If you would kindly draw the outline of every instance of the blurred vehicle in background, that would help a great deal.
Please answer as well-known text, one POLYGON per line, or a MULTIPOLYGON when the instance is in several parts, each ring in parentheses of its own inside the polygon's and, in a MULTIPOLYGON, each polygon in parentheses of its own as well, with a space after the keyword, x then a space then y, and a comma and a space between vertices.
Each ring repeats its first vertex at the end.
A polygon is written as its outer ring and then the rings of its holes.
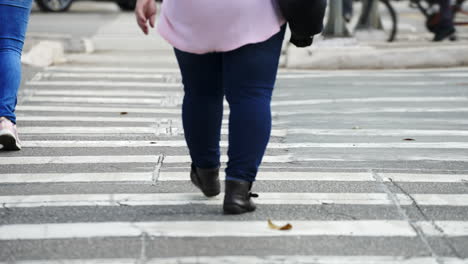
MULTIPOLYGON (((41 11, 48 12, 64 12, 68 10, 71 6, 74 1, 79 1, 77 0, 35 0, 37 5, 41 11)), ((136 0, 98 0, 101 1, 112 1, 116 3, 120 8, 121 10, 128 11, 133 11, 135 7, 136 3, 136 0)))

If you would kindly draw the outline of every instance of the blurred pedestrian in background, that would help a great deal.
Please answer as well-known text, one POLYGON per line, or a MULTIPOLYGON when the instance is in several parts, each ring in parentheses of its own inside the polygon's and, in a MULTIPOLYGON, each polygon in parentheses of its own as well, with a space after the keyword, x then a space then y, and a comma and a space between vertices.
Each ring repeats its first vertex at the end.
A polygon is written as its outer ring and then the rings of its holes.
POLYGON ((448 37, 449 37, 455 34, 455 28, 453 22, 454 17, 453 16, 453 12, 451 2, 451 0, 438 0, 440 16, 440 20, 437 26, 434 37, 433 41, 441 41, 448 37))
POLYGON ((17 97, 18 91, 21 81, 21 55, 30 13, 32 0, 0 0, 0 144, 3 150, 20 150, 21 148, 16 126, 15 108, 17 103, 17 97))
MULTIPOLYGON (((163 2, 158 28, 159 32, 174 48, 182 76, 185 94, 182 109, 182 115, 185 137, 192 161, 190 180, 207 196, 217 196, 220 192, 220 185, 218 175, 220 164, 220 149, 219 145, 223 112, 223 99, 225 95, 230 107, 228 161, 226 171, 225 193, 223 209, 226 214, 239 214, 255 210, 255 206, 250 198, 257 196, 250 192, 270 137, 271 127, 271 114, 270 103, 275 82, 285 29, 285 22, 279 11, 276 0, 262 0, 214 1, 209 0, 187 1, 168 0, 163 2)), ((138 24, 144 33, 148 34, 149 26, 154 27, 155 23, 156 7, 154 0, 138 0, 135 12, 138 24)))

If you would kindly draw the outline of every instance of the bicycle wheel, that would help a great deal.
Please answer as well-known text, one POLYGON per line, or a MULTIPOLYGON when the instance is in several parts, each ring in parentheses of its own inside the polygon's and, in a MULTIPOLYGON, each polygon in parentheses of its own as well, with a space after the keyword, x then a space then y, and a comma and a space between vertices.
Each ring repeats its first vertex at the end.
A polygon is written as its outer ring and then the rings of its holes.
POLYGON ((379 0, 379 4, 378 6, 381 24, 382 28, 385 32, 387 36, 387 41, 390 42, 394 41, 398 30, 398 21, 396 13, 394 9, 389 0, 379 0))

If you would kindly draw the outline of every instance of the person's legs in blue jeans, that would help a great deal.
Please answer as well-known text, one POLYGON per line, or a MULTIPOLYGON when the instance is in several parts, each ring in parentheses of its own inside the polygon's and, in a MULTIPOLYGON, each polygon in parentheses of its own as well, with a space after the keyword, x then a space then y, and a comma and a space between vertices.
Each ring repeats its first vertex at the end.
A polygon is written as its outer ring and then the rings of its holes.
POLYGON ((15 109, 17 101, 17 95, 21 80, 21 56, 32 0, 0 0, 0 116, 5 117, 14 123, 16 123, 15 109))
POLYGON ((224 95, 222 83, 222 54, 218 53, 212 53, 200 55, 185 52, 175 49, 175 53, 178 61, 182 76, 184 87, 185 95, 183 100, 182 115, 185 138, 189 149, 191 158, 194 166, 205 169, 218 168, 220 165, 220 150, 219 145, 221 128, 223 113, 223 99, 224 95))
POLYGON ((282 43, 284 36, 284 26, 281 31, 266 41, 259 43, 247 45, 233 51, 223 53, 223 80, 226 97, 230 107, 228 165, 226 169, 226 180, 254 181, 270 137, 271 127, 271 110, 270 106, 272 94, 275 83, 282 43))

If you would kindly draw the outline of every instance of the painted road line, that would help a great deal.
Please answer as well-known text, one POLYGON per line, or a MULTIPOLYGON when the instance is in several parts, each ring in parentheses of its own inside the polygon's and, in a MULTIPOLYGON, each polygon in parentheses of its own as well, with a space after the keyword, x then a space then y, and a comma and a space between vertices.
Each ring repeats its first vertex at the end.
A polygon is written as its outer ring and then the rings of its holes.
POLYGON ((178 107, 177 109, 157 108, 143 108, 121 107, 103 107, 65 106, 44 106, 40 105, 34 106, 22 105, 18 105, 17 108, 18 111, 38 111, 61 112, 79 112, 102 113, 114 113, 119 114, 125 112, 129 114, 144 113, 167 114, 175 114, 180 115, 181 111, 178 107))
MULTIPOLYGON (((302 100, 280 101, 273 101, 271 106, 281 106, 304 105, 323 104, 346 103, 380 102, 468 102, 468 98, 464 97, 426 97, 428 98, 420 97, 413 98, 401 97, 402 98, 394 97, 390 98, 356 98, 344 99, 302 100)), ((128 103, 157 104, 161 104, 161 99, 143 98, 131 98, 123 97, 125 98, 109 97, 80 97, 58 96, 47 96, 29 95, 26 100, 33 102, 72 102, 95 103, 128 103)), ((178 94, 179 97, 182 97, 182 94, 178 94)), ((226 107, 227 103, 225 103, 226 107)))
POLYGON ((436 130, 428 129, 424 130, 410 129, 289 129, 287 134, 296 134, 319 135, 349 136, 401 136, 405 137, 412 136, 468 136, 468 130, 436 130))
POLYGON ((143 98, 128 98, 106 97, 72 97, 50 96, 27 96, 26 100, 29 102, 54 102, 54 103, 58 102, 63 103, 95 103, 102 104, 106 103, 115 104, 161 104, 163 101, 163 99, 143 98))
MULTIPOLYGON (((153 172, 122 172, 116 173, 112 172, 110 173, 22 173, 0 174, 0 184, 21 183, 50 183, 73 182, 122 182, 131 181, 142 182, 151 181, 153 176, 153 172)), ((281 180, 290 181, 339 181, 350 182, 361 181, 366 182, 375 180, 370 173, 360 172, 292 172, 288 171, 282 172, 277 172, 261 171, 257 176, 257 181, 277 181, 281 180)), ((165 171, 159 172, 158 181, 189 181, 188 166, 186 171, 174 172, 165 171)))
MULTIPOLYGON (((115 163, 157 163, 160 157, 155 155, 134 155, 128 156, 122 155, 120 156, 52 156, 30 157, 2 157, 0 160, 0 165, 16 165, 39 164, 97 164, 104 163, 102 164, 115 163)), ((287 155, 280 155, 276 156, 266 156, 262 159, 264 163, 287 163, 292 161, 291 156, 287 155)), ((187 163, 191 162, 190 156, 164 156, 164 163, 187 163)), ((227 162, 227 156, 221 156, 221 162, 227 162)))
POLYGON ((154 68, 148 67, 143 68, 141 67, 109 67, 86 67, 64 66, 52 66, 45 68, 46 71, 50 71, 81 72, 117 72, 122 73, 120 72, 141 73, 171 73, 180 74, 180 70, 177 68, 154 68))
MULTIPOLYGON (((310 148, 380 148, 425 149, 468 149, 468 142, 388 142, 383 143, 268 143, 268 149, 287 149, 310 148)), ((22 141, 22 147, 49 148, 55 148, 59 147, 66 148, 77 148, 92 147, 96 148, 109 147, 113 148, 116 147, 173 147, 177 148, 182 147, 186 147, 186 142, 182 140, 154 141, 92 141, 70 140, 45 140, 41 141, 22 141)), ((224 147, 228 147, 228 142, 224 141, 221 141, 219 146, 224 147)))
MULTIPOLYGON (((207 198, 197 193, 131 193, 127 194, 113 193, 111 194, 95 194, 29 195, 0 196, 0 203, 3 207, 10 208, 56 207, 99 206, 150 206, 188 205, 192 204, 209 205, 221 205, 223 202, 224 193, 214 198, 207 198)), ((268 193, 259 193, 259 198, 255 199, 256 204, 275 205, 319 205, 328 204, 351 205, 392 205, 392 201, 386 193, 268 193)), ((413 194, 412 197, 419 206, 468 206, 468 194, 413 194)), ((406 195, 402 194, 397 194, 396 196, 400 205, 409 205, 413 204, 413 200, 406 195)))
MULTIPOLYGON (((337 236, 360 237, 416 237, 417 235, 407 221, 389 220, 365 220, 343 221, 300 221, 278 220, 277 223, 290 222, 293 228, 283 233, 268 227, 267 221, 173 221, 167 222, 163 221, 157 222, 108 222, 41 224, 16 224, 0 226, 0 240, 35 240, 58 239, 91 238, 120 238, 124 237, 133 238, 145 235, 152 237, 275 237, 302 236, 337 236)), ((424 233, 429 236, 459 237, 468 235, 468 222, 454 221, 444 221, 424 222, 414 222, 413 225, 421 228, 424 233), (445 231, 442 233, 433 226, 435 224, 445 231)))
POLYGON ((334 111, 317 109, 315 110, 289 111, 283 111, 279 112, 279 115, 284 116, 298 115, 311 114, 318 114, 322 115, 327 114, 338 114, 349 115, 353 114, 374 113, 372 114, 379 113, 439 113, 468 112, 468 108, 464 107, 457 107, 453 108, 449 107, 444 108, 426 107, 411 107, 399 108, 390 107, 386 108, 347 108, 343 110, 332 110, 334 111))
MULTIPOLYGON (((106 173, 22 173, 0 174, 0 184, 23 183, 50 183, 73 182, 144 182, 151 181, 153 176, 153 172, 114 172, 106 173)), ((370 173, 362 172, 321 172, 299 171, 295 172, 291 171, 261 171, 257 176, 257 181, 328 181, 351 182, 371 182, 375 180, 370 173)), ((441 174, 419 173, 392 173, 378 172, 384 181, 418 182, 419 183, 461 183, 468 182, 468 174, 441 174)), ((163 171, 159 173, 158 181, 189 181, 188 171, 178 171, 174 172, 168 171, 163 171)), ((313 169, 312 166, 307 169, 313 169)))
POLYGON ((282 106, 301 105, 324 104, 331 104, 354 103, 363 103, 386 102, 395 102, 399 103, 404 102, 462 102, 468 102, 468 97, 463 97, 458 97, 378 97, 356 98, 348 98, 326 99, 297 100, 285 101, 277 101, 273 100, 272 106, 282 106))
POLYGON ((83 87, 90 87, 88 86, 97 87, 142 87, 165 88, 182 88, 182 83, 153 82, 125 82, 94 80, 96 81, 30 81, 26 82, 26 85, 31 86, 57 86, 72 87, 76 86, 83 87))
MULTIPOLYGON (((404 113, 408 112, 413 113, 432 113, 439 112, 443 113, 448 112, 468 112, 468 108, 357 108, 351 109, 350 108, 341 111, 315 110, 291 111, 272 112, 273 116, 277 116, 279 115, 284 116, 308 114, 318 114, 322 115, 329 114, 341 114, 346 115, 368 113, 404 113)), ((69 112, 90 112, 95 113, 104 112, 111 112, 132 111, 132 113, 173 113, 180 114, 181 112, 180 108, 174 109, 160 109, 148 108, 104 107, 81 107, 59 106, 44 106, 40 105, 36 106, 26 105, 20 105, 16 108, 21 111, 46 111, 69 112)))
MULTIPOLYGON (((172 135, 183 135, 183 130, 181 129, 170 127, 130 127, 132 128, 124 127, 64 127, 60 126, 48 127, 38 127, 21 127, 21 133, 24 134, 92 134, 123 134, 127 133, 134 134, 152 134, 165 135, 163 134, 172 135)), ((286 136, 286 130, 273 129, 271 132, 271 137, 282 137, 286 136)), ((221 129, 221 134, 226 135, 228 134, 228 129, 221 129)))
MULTIPOLYGON (((0 160, 0 165, 10 165, 47 164, 76 164, 125 163, 154 163, 158 162, 158 156, 140 155, 133 155, 131 156, 49 156, 3 157, 0 160)), ((468 162, 468 157, 465 155, 452 154, 426 155, 418 155, 393 157, 390 159, 383 159, 375 155, 371 157, 367 158, 342 158, 331 157, 327 158, 322 155, 318 158, 304 157, 294 157, 289 155, 271 156, 265 156, 262 163, 279 163, 302 162, 326 162, 330 161, 339 162, 358 162, 381 161, 439 161, 451 161, 468 162)), ((187 163, 191 162, 190 156, 166 156, 164 159, 164 163, 187 163)), ((222 155, 221 160, 223 162, 227 162, 227 157, 222 155)))
POLYGON ((147 182, 152 181, 153 176, 153 172, 112 172, 110 173, 22 173, 0 174, 0 184, 25 183, 62 183, 89 182, 93 183, 102 182, 147 182))
POLYGON ((166 74, 156 73, 100 73, 78 72, 41 72, 36 75, 40 75, 40 79, 59 78, 93 78, 114 79, 164 79, 170 77, 166 74))
MULTIPOLYGON (((159 205, 163 206, 172 205, 188 205, 192 204, 211 205, 221 205, 223 201, 224 193, 214 198, 207 198, 197 193, 131 193, 129 194, 87 194, 55 195, 28 195, 0 196, 0 203, 4 207, 8 208, 57 207, 96 206, 140 206, 159 205)), ((260 193, 259 198, 254 200, 258 204, 285 205, 310 205, 333 204, 366 205, 391 205, 392 202, 385 193, 260 193)), ((409 205, 413 202, 405 196, 401 196, 401 205, 409 205)), ((438 200, 436 196, 433 200, 434 204, 440 201, 449 201, 449 199, 442 197, 438 200)), ((464 199, 468 198, 465 194, 464 199)))
POLYGON ((61 90, 45 89, 35 89, 33 90, 29 89, 27 90, 23 90, 23 93, 27 95, 50 95, 83 96, 109 96, 114 97, 118 96, 133 97, 157 97, 155 98, 164 97, 178 95, 182 96, 184 94, 179 91, 163 91, 159 92, 155 91, 135 90, 114 90, 116 89, 108 90, 67 90, 59 89, 61 90))
MULTIPOLYGON (((253 264, 283 264, 287 263, 302 264, 384 264, 437 264, 441 262, 445 264, 468 264, 468 259, 463 259, 452 257, 437 257, 437 259, 429 257, 388 256, 329 256, 307 255, 275 255, 271 256, 264 256, 260 257, 256 256, 191 256, 181 257, 159 258, 145 258, 145 264, 197 264, 201 263, 208 264, 230 264, 234 263, 253 264)), ((15 260, 16 264, 108 264, 135 264, 135 259, 120 258, 108 259, 68 259, 46 260, 29 260, 23 261, 19 260, 15 260)), ((0 262, 0 264, 8 264, 5 262, 0 262)))
MULTIPOLYGON (((362 237, 415 237, 416 233, 407 221, 383 220, 335 221, 278 221, 278 223, 290 222, 294 228, 285 232, 279 232, 268 227, 267 221, 196 221, 144 222, 115 222, 81 223, 41 224, 17 224, 0 226, 0 240, 32 240, 86 238, 113 237, 138 237, 144 234, 150 237, 274 237, 297 236, 339 236, 362 237)), ((463 229, 464 225, 460 225, 456 222, 447 222, 446 226, 455 226, 455 236, 468 234, 468 228, 463 229)), ((464 224, 468 226, 468 222, 464 224)))
MULTIPOLYGON (((17 115, 17 119, 19 122, 26 121, 47 121, 51 122, 58 121, 81 122, 127 122, 132 123, 136 122, 141 123, 169 123, 173 125, 176 124, 182 126, 182 120, 179 118, 172 119, 168 118, 147 117, 125 117, 121 116, 117 117, 91 116, 58 116, 48 115, 44 116, 22 115, 17 115)), ((272 123, 274 125, 282 125, 289 123, 286 121, 273 120, 272 123)), ((229 123, 227 119, 222 120, 222 125, 226 125, 229 123)))
POLYGON ((389 181, 412 182, 429 182, 452 183, 464 183, 468 182, 468 174, 430 174, 426 173, 422 174, 418 173, 395 173, 379 172, 379 174, 383 179, 385 181, 389 181))
POLYGON ((159 118, 153 117, 155 118, 137 117, 111 117, 89 116, 43 116, 17 115, 18 122, 31 121, 38 121, 43 122, 41 121, 52 122, 62 121, 69 122, 104 122, 141 123, 173 123, 179 120, 175 120, 166 118, 159 118))

